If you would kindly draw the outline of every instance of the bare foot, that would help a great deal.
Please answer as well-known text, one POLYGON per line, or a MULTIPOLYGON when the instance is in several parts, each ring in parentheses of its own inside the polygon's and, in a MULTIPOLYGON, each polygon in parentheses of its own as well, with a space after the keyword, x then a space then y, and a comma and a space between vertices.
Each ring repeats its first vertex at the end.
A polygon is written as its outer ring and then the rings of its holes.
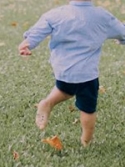
POLYGON ((36 125, 37 125, 39 129, 44 130, 47 125, 49 116, 46 112, 40 112, 42 113, 37 113, 36 116, 36 125))
POLYGON ((49 105, 43 100, 44 101, 42 101, 39 103, 37 112, 36 117, 36 125, 37 125, 39 129, 44 130, 47 125, 50 113, 51 110, 49 105))

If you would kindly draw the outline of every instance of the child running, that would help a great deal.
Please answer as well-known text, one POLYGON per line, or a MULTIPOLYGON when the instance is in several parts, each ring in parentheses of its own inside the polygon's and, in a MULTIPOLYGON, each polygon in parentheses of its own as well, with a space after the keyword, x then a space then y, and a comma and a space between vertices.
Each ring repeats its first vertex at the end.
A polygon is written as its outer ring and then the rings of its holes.
POLYGON ((49 46, 51 54, 50 59, 51 64, 55 77, 56 83, 54 87, 48 96, 44 99, 39 102, 36 117, 36 124, 40 130, 44 130, 47 125, 50 114, 54 106, 59 103, 69 99, 75 96, 76 101, 75 102, 76 107, 80 110, 80 118, 82 130, 81 142, 85 147, 89 144, 93 136, 94 131, 95 127, 96 117, 96 110, 98 94, 99 84, 99 71, 98 66, 100 58, 102 45, 106 39, 117 39, 121 44, 125 44, 125 26, 116 18, 112 14, 101 7, 95 7, 91 0, 71 0, 68 5, 62 6, 51 10, 42 15, 38 22, 26 32, 24 34, 24 40, 19 46, 19 51, 20 55, 31 55, 31 50, 33 49, 48 36, 51 36, 49 46))

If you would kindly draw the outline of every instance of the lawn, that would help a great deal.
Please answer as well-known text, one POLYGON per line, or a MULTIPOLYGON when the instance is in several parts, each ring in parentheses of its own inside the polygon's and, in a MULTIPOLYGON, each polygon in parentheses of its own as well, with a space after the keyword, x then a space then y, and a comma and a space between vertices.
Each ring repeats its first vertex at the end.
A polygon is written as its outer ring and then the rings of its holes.
MULTIPOLYGON (((42 13, 54 7, 67 3, 67 0, 47 0, 46 4, 44 0, 15 0, 0 0, 0 167, 125 167, 125 62, 125 46, 119 46, 113 41, 109 41, 105 42, 102 52, 102 57, 100 63, 100 85, 102 89, 100 89, 98 103, 98 113, 96 127, 93 142, 88 148, 84 148, 80 143, 80 136, 81 134, 80 123, 74 123, 75 119, 79 119, 79 112, 74 105, 74 99, 65 102, 56 106, 52 112, 48 126, 45 131, 41 132, 35 125, 35 117, 36 111, 35 104, 37 103, 48 94, 54 85, 54 77, 50 66, 48 62, 49 57, 48 42, 48 38, 37 48, 33 51, 33 55, 28 58, 23 58, 18 55, 18 45, 22 40, 22 36, 25 30, 32 26, 42 13), (63 144, 63 149, 58 151, 48 145, 41 142, 42 139, 53 136, 57 135, 61 140, 63 144), (14 159, 13 153, 16 152, 18 157, 14 159), (73 112, 69 111, 71 107, 75 108, 73 112)), ((95 4, 103 6, 110 11, 122 21, 125 21, 125 0, 103 1, 105 0, 95 0, 95 4)))

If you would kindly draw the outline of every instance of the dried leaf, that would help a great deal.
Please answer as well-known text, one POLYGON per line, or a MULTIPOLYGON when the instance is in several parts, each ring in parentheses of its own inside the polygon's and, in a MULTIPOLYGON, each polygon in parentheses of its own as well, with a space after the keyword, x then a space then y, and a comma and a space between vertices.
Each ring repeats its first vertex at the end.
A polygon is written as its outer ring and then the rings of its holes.
POLYGON ((102 94, 106 93, 106 89, 102 86, 99 87, 99 92, 102 94))
POLYGON ((11 26, 16 27, 17 26, 17 22, 13 22, 12 21, 11 26))
POLYGON ((74 124, 80 123, 79 122, 80 120, 76 118, 73 123, 74 124))
POLYGON ((69 107, 70 112, 74 112, 75 110, 75 109, 72 105, 70 106, 69 107))
POLYGON ((49 144, 50 146, 56 148, 54 149, 61 150, 63 148, 62 143, 58 137, 57 136, 53 136, 52 138, 43 139, 42 142, 49 144))
POLYGON ((19 153, 15 151, 14 150, 13 155, 14 160, 20 159, 19 158, 19 153))

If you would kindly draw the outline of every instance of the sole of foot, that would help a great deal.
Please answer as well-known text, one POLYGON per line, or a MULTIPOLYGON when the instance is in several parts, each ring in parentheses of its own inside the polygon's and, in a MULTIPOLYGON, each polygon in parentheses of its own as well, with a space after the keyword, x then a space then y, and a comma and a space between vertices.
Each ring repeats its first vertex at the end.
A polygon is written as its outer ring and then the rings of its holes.
POLYGON ((37 127, 41 130, 44 130, 46 127, 48 123, 49 115, 49 113, 45 112, 38 112, 37 110, 36 119, 36 123, 37 127))

